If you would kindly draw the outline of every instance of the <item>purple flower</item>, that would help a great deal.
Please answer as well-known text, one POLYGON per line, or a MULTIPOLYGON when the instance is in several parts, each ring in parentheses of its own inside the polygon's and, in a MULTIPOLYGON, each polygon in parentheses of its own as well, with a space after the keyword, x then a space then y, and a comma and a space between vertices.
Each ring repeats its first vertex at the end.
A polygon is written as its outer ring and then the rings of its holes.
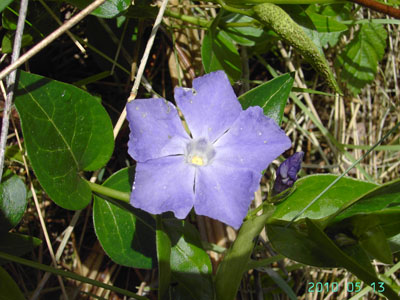
POLYGON ((299 172, 304 154, 302 151, 301 152, 297 152, 284 161, 278 168, 277 173, 277 177, 274 184, 273 191, 273 195, 276 195, 293 186, 294 183, 297 179, 297 173, 299 172))
POLYGON ((131 196, 131 205, 153 214, 159 214, 171 210, 176 217, 182 219, 186 217, 194 205, 196 214, 211 217, 234 227, 239 228, 258 187, 262 171, 278 156, 291 146, 290 140, 274 121, 264 115, 261 107, 250 107, 243 111, 224 72, 219 71, 194 79, 192 88, 175 87, 175 100, 183 114, 192 135, 185 131, 174 105, 161 98, 139 99, 127 104, 127 116, 130 126, 129 154, 137 161, 135 180, 131 196))

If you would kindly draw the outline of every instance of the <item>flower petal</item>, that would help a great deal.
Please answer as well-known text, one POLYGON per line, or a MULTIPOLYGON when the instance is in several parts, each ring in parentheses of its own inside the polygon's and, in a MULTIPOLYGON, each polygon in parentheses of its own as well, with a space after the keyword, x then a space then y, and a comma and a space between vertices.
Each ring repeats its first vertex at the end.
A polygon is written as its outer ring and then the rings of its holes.
POLYGON ((143 162, 150 159, 158 158, 170 155, 183 154, 186 146, 190 138, 184 129, 181 122, 176 109, 174 105, 161 98, 152 98, 150 99, 137 99, 127 104, 127 117, 131 131, 128 145, 129 149, 128 152, 136 161, 143 162))
POLYGON ((291 147, 291 142, 282 129, 271 119, 265 116, 261 107, 250 107, 245 111, 243 111, 227 133, 222 136, 214 145, 216 154, 215 160, 219 160, 229 165, 235 165, 239 167, 248 168, 256 172, 260 172, 266 168, 270 163, 287 149, 291 147))
POLYGON ((297 179, 297 174, 301 168, 301 165, 304 154, 305 153, 301 151, 297 152, 291 156, 282 163, 281 163, 276 172, 277 176, 273 188, 273 196, 280 193, 293 186, 297 179))
POLYGON ((217 71, 200 77, 193 80, 193 89, 181 88, 179 87, 175 88, 175 99, 177 104, 182 111, 189 128, 192 134, 193 138, 205 138, 212 142, 221 136, 229 128, 239 115, 242 110, 241 106, 234 92, 226 75, 223 71, 217 71))
POLYGON ((176 217, 182 219, 186 217, 193 206, 194 200, 194 188, 195 168, 184 162, 183 156, 179 155, 177 156, 170 156, 147 161, 143 163, 137 163, 136 170, 135 180, 132 191, 130 202, 132 206, 143 210, 152 214, 159 214, 169 211, 173 211, 176 217))
POLYGON ((254 193, 258 188, 261 177, 261 173, 252 172, 252 170, 226 165, 219 161, 214 161, 211 165, 200 167, 197 170, 195 185, 195 199, 194 206, 196 214, 204 215, 220 221, 231 226, 237 230, 242 223, 251 202, 254 197, 254 193))

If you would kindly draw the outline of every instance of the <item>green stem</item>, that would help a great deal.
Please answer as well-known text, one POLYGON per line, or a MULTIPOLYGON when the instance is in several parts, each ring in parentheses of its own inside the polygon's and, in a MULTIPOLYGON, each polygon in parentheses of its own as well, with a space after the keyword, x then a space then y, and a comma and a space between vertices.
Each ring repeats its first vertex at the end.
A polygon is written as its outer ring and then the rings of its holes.
POLYGON ((79 275, 72 272, 66 271, 49 266, 15 256, 5 253, 0 251, 0 258, 10 261, 14 262, 34 268, 47 272, 48 272, 65 277, 67 277, 75 280, 93 285, 131 297, 135 299, 144 300, 148 300, 147 297, 140 296, 130 291, 123 289, 110 285, 85 277, 79 275))
MULTIPOLYGON (((250 16, 248 17, 253 17, 254 13, 255 12, 251 9, 245 9, 246 6, 241 5, 241 7, 235 7, 228 4, 226 4, 226 2, 222 0, 216 0, 217 3, 221 5, 222 8, 228 11, 240 14, 250 16)), ((241 0, 236 3, 237 4, 242 4, 242 2, 241 0)), ((234 0, 233 2, 235 2, 234 0)))
POLYGON ((95 192, 109 197, 129 203, 130 201, 130 194, 126 193, 113 189, 97 184, 87 181, 87 183, 93 192, 95 192))
POLYGON ((174 11, 166 9, 164 13, 164 15, 177 19, 181 20, 185 22, 193 24, 198 26, 207 28, 211 25, 211 21, 206 20, 202 18, 198 18, 193 16, 184 15, 174 11))

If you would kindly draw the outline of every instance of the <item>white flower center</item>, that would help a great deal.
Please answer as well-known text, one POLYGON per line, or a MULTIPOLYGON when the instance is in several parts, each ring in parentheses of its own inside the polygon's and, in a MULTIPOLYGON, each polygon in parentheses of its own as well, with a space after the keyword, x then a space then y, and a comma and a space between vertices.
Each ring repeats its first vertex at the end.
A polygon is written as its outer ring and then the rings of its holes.
POLYGON ((213 145, 203 138, 193 140, 187 144, 185 155, 185 159, 187 163, 198 166, 204 166, 210 164, 215 155, 215 151, 213 145))

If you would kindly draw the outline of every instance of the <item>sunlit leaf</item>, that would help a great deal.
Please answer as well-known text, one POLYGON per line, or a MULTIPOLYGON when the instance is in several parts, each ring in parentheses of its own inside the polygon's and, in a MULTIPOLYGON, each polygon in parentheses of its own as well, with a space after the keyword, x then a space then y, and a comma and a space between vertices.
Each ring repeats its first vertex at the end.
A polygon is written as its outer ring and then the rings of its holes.
POLYGON ((263 108, 265 115, 275 120, 278 125, 281 123, 286 103, 293 84, 294 78, 292 74, 287 73, 271 80, 258 86, 243 94, 238 98, 242 105, 243 109, 246 109, 250 106, 259 106, 263 108))
MULTIPOLYGON (((131 3, 131 0, 108 0, 105 2, 99 7, 92 12, 93 15, 104 18, 112 18, 123 12, 128 9, 131 3)), ((89 1, 85 0, 70 0, 66 1, 68 2, 75 5, 80 8, 84 8, 90 4, 89 1)))
POLYGON ((240 56, 234 44, 227 34, 223 31, 219 31, 215 34, 213 30, 209 30, 204 37, 201 50, 202 60, 205 71, 208 73, 219 70, 224 70, 232 83, 239 79, 241 74, 241 61, 240 56))
POLYGON ((356 31, 353 39, 342 51, 337 58, 335 63, 339 76, 341 80, 353 94, 357 94, 364 86, 375 78, 378 64, 383 58, 386 42, 387 33, 382 24, 366 23, 360 25, 360 30, 356 31))

